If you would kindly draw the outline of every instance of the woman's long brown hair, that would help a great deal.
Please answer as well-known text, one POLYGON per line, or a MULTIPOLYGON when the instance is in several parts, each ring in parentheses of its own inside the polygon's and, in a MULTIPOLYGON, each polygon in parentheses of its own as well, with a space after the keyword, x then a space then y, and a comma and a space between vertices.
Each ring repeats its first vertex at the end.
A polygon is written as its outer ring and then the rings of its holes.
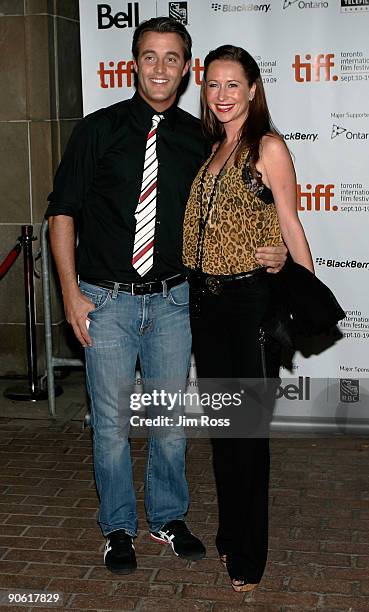
POLYGON ((244 149, 249 149, 250 170, 257 180, 258 176, 256 169, 256 164, 259 158, 259 147, 262 138, 266 133, 280 135, 272 122, 268 108, 264 89, 259 67, 253 57, 243 48, 230 45, 223 45, 209 52, 204 61, 204 74, 201 89, 201 115, 204 134, 213 142, 221 142, 226 134, 223 125, 209 108, 206 99, 206 81, 208 68, 213 61, 218 60, 236 61, 242 66, 249 88, 255 83, 256 87, 254 97, 249 103, 248 114, 240 132, 240 142, 236 156, 236 163, 244 149))

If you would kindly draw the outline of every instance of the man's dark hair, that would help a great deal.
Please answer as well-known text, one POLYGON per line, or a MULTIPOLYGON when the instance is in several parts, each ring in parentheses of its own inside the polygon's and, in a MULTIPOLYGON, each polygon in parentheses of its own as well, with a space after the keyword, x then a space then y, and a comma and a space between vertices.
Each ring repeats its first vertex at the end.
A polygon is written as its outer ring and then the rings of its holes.
POLYGON ((179 35, 182 39, 184 55, 184 60, 187 61, 191 59, 192 39, 184 25, 169 17, 156 17, 142 22, 135 30, 132 43, 132 54, 136 61, 137 61, 139 53, 139 47, 143 34, 147 32, 166 33, 174 33, 179 35))

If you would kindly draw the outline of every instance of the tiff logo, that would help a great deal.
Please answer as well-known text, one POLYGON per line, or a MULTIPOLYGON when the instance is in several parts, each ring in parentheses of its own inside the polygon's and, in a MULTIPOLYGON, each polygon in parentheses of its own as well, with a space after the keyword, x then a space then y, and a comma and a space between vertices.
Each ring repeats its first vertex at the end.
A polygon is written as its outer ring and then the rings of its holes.
POLYGON ((100 78, 100 88, 112 88, 133 87, 133 60, 126 61, 122 60, 116 63, 113 61, 109 61, 108 64, 109 68, 108 69, 103 61, 99 61, 99 69, 97 73, 100 78))
POLYGON ((169 2, 169 16, 184 25, 188 25, 188 13, 187 2, 169 2))
POLYGON ((306 184, 304 192, 302 189, 302 185, 297 184, 297 203, 298 211, 318 211, 322 210, 327 211, 337 211, 338 207, 332 203, 332 199, 334 196, 334 184, 318 184, 314 186, 311 184, 306 184))
POLYGON ((140 21, 139 16, 139 2, 129 2, 127 5, 127 12, 122 11, 118 12, 114 15, 112 15, 112 9, 110 5, 106 4, 98 4, 97 9, 98 29, 108 29, 112 27, 123 28, 130 28, 137 27, 140 21))
POLYGON ((296 82, 309 82, 314 81, 319 82, 321 79, 321 74, 323 71, 323 81, 338 81, 338 75, 332 75, 331 69, 335 66, 333 59, 335 57, 333 53, 324 54, 320 53, 314 59, 311 54, 305 54, 305 61, 302 61, 302 55, 295 55, 295 60, 292 66, 294 68, 295 78, 296 82))

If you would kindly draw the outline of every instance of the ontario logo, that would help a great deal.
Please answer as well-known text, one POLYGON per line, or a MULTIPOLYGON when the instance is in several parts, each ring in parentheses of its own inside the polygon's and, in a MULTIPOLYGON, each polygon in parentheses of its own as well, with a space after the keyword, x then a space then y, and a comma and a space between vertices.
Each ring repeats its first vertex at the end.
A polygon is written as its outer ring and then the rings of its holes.
POLYGON ((220 11, 225 12, 246 12, 250 11, 268 13, 271 9, 271 4, 260 4, 252 3, 248 4, 244 3, 234 4, 229 4, 213 2, 210 7, 216 12, 220 11))
POLYGON ((315 9, 328 8, 329 4, 327 1, 314 1, 292 0, 283 0, 283 9, 286 9, 293 5, 295 5, 300 9, 315 9))
POLYGON ((342 135, 348 140, 367 140, 369 136, 369 132, 354 132, 336 124, 332 124, 331 139, 334 139, 342 135))
POLYGON ((360 397, 360 393, 359 380, 357 379, 340 379, 340 401, 344 403, 354 403, 359 401, 360 397))
POLYGON ((184 25, 188 25, 188 9, 187 2, 169 2, 169 16, 184 25))

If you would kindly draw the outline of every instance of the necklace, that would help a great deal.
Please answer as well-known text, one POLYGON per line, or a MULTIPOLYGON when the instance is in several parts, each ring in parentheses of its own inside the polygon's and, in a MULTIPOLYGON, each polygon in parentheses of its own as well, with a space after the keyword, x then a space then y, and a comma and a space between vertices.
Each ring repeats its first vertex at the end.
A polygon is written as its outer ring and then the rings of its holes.
POLYGON ((205 218, 203 218, 204 183, 205 176, 211 162, 219 149, 219 146, 213 153, 204 167, 200 179, 200 207, 199 230, 197 243, 196 266, 196 270, 202 271, 203 250, 204 246, 205 229, 209 219, 214 202, 216 190, 219 181, 222 173, 226 165, 237 148, 239 144, 239 140, 237 142, 224 162, 218 173, 216 174, 214 182, 208 202, 208 208, 206 212, 205 218))

